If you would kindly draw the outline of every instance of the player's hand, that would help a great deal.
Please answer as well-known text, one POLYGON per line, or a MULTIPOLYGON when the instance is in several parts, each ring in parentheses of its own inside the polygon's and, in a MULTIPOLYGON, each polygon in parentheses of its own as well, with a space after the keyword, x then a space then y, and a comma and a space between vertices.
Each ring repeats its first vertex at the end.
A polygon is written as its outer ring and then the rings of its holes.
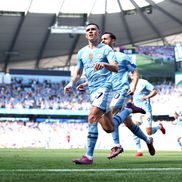
POLYGON ((80 91, 84 91, 85 89, 84 84, 80 84, 75 88, 80 91))
POLYGON ((129 89, 127 93, 127 96, 132 95, 133 95, 135 90, 133 89, 129 89))
POLYGON ((145 96, 143 96, 139 99, 142 101, 149 99, 145 96))
POLYGON ((72 88, 73 84, 74 83, 70 82, 64 87, 64 94, 68 93, 71 88, 72 88))
POLYGON ((95 70, 99 70, 105 67, 105 63, 103 62, 98 62, 94 64, 94 68, 95 70))

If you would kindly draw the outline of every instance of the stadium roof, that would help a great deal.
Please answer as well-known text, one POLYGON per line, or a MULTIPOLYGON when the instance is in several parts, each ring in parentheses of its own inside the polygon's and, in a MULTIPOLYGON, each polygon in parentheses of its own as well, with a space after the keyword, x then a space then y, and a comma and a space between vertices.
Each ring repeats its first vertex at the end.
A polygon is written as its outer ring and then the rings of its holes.
POLYGON ((36 69, 47 68, 66 67, 75 63, 75 53, 87 43, 83 34, 82 34, 84 26, 89 22, 97 23, 103 31, 110 31, 116 34, 117 38, 117 46, 128 45, 135 46, 142 42, 156 39, 161 41, 165 44, 170 44, 166 38, 166 36, 182 33, 182 4, 181 0, 45 0, 0 0, 0 70, 5 72, 12 68, 34 68, 36 69))

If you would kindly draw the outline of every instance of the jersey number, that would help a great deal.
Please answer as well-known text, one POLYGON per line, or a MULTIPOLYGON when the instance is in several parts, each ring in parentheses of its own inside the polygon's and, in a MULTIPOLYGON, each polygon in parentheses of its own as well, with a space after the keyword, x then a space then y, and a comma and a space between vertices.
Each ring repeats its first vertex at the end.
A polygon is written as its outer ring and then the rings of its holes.
POLYGON ((120 96, 119 92, 118 94, 117 92, 114 96, 115 99, 118 99, 120 96))
POLYGON ((96 99, 100 98, 103 94, 103 92, 98 92, 96 96, 95 97, 96 99))

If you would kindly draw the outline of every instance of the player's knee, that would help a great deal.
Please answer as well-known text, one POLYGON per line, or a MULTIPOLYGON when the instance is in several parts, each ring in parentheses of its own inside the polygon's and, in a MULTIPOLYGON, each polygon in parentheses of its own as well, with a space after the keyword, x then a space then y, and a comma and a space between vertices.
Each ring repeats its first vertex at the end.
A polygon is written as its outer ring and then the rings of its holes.
POLYGON ((132 124, 132 123, 126 120, 125 119, 124 123, 126 127, 130 128, 132 124))
POLYGON ((91 113, 88 117, 88 122, 93 123, 93 122, 97 122, 97 118, 96 115, 92 114, 91 113))
POLYGON ((150 130, 148 130, 147 133, 148 135, 152 135, 152 131, 150 130))
POLYGON ((104 131, 108 133, 112 133, 114 131, 114 127, 110 127, 112 128, 104 128, 104 131))
POLYGON ((129 128, 131 128, 133 124, 136 124, 130 119, 132 118, 126 117, 126 119, 124 121, 125 126, 129 128))

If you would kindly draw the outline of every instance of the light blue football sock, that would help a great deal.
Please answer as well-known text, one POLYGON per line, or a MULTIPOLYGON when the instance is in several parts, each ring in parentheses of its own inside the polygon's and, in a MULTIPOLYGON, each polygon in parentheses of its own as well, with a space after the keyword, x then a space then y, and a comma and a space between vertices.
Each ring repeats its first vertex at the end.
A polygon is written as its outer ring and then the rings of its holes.
POLYGON ((156 133, 156 132, 161 128, 159 124, 158 126, 152 127, 152 134, 156 133))
POLYGON ((139 138, 135 135, 133 135, 133 137, 136 147, 137 151, 141 151, 141 143, 139 138))
POLYGON ((128 109, 125 109, 123 110, 117 114, 113 117, 114 127, 114 132, 112 132, 112 139, 113 137, 114 144, 120 144, 119 133, 119 125, 123 123, 125 118, 131 113, 128 109))
POLYGON ((146 143, 150 143, 150 142, 149 138, 145 135, 138 125, 137 125, 133 123, 132 122, 131 128, 129 128, 134 135, 135 135, 146 142, 146 143))
POLYGON ((91 156, 89 157, 93 157, 94 149, 97 141, 98 135, 98 123, 96 122, 92 123, 89 123, 88 125, 88 129, 87 144, 87 150, 86 155, 91 156))

